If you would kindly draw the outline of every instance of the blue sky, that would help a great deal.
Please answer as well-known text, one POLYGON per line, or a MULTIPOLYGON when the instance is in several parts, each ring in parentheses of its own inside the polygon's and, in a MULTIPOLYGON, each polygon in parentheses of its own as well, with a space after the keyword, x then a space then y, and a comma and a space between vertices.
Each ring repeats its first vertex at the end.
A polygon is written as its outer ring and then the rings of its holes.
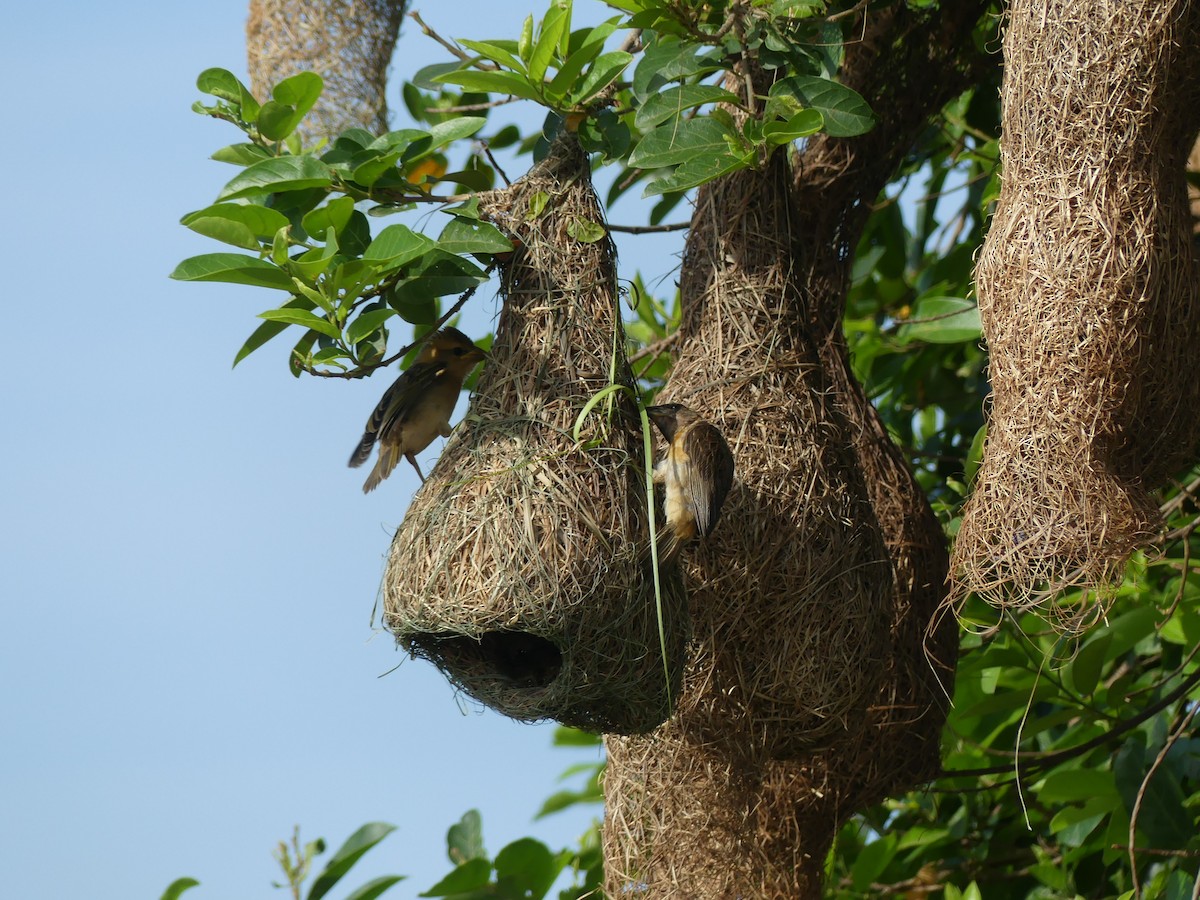
MULTIPOLYGON (((2 374, 5 463, 2 468, 0 692, 0 855, 7 897, 154 899, 178 875, 198 878, 195 900, 276 896, 271 848, 296 825, 336 846, 364 821, 384 820, 401 829, 365 858, 349 885, 386 872, 411 876, 388 896, 413 897, 445 873, 444 830, 470 807, 481 809, 489 851, 528 833, 561 847, 586 827, 591 815, 581 811, 530 823, 561 769, 597 754, 550 748, 551 728, 519 725, 461 700, 429 664, 403 661, 389 636, 369 624, 389 541, 418 482, 405 466, 371 496, 360 493, 362 473, 344 466, 367 415, 393 375, 357 382, 290 378, 284 367, 286 344, 270 345, 232 371, 232 357, 271 299, 255 288, 173 283, 166 276, 184 256, 221 249, 178 225, 180 215, 208 204, 234 171, 207 156, 238 137, 230 126, 192 114, 195 75, 210 65, 244 72, 244 2, 214 0, 204 4, 58 4, 52 17, 28 3, 8 10, 0 41, 7 125, 0 151, 8 189, 0 230, 9 263, 4 285, 11 354, 2 374)), ((447 35, 507 36, 529 8, 515 4, 444 1, 421 13, 447 35)), ((678 240, 641 238, 622 247, 623 274, 672 279, 678 240)), ((407 28, 394 67, 398 75, 443 58, 438 47, 407 28)), ((465 322, 476 336, 488 331, 495 304, 485 300, 465 322)), ((625 221, 634 222, 638 208, 623 199, 625 221)))

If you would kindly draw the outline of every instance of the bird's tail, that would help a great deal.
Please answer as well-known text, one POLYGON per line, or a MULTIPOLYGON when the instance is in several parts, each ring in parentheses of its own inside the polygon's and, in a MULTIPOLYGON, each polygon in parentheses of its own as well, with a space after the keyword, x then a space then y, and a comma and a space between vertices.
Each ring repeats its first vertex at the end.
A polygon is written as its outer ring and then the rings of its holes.
POLYGON ((395 449, 385 446, 381 446, 379 457, 363 486, 364 494, 373 491, 385 479, 392 473, 401 455, 395 449))
MULTIPOLYGON (((668 527, 658 532, 657 552, 658 566, 662 568, 676 564, 685 543, 674 531, 668 527)), ((650 565, 652 561, 651 547, 647 546, 643 551, 639 561, 644 565, 650 565)))
POLYGON ((372 431, 365 431, 360 441, 349 460, 348 466, 354 468, 361 466, 369 458, 376 441, 376 433, 372 431))

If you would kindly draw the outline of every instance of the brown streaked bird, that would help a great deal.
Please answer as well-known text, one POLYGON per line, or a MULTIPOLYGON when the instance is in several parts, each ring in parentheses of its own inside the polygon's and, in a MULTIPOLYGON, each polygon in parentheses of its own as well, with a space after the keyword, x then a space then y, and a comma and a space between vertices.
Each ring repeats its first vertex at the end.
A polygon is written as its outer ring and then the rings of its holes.
POLYGON ((402 457, 410 462, 423 482, 424 478, 415 457, 438 436, 448 437, 452 431, 449 422, 466 376, 486 354, 463 333, 452 327, 446 327, 434 334, 424 346, 417 359, 386 391, 369 418, 362 437, 349 461, 349 467, 358 467, 368 459, 375 444, 379 445, 379 458, 363 486, 364 494, 372 491, 391 473, 402 457))
POLYGON ((668 441, 667 454, 654 466, 653 481, 664 485, 664 508, 668 527, 666 540, 661 543, 660 562, 671 562, 686 543, 697 536, 707 537, 716 525, 734 477, 734 459, 728 444, 719 430, 688 407, 673 403, 646 408, 646 412, 668 441))

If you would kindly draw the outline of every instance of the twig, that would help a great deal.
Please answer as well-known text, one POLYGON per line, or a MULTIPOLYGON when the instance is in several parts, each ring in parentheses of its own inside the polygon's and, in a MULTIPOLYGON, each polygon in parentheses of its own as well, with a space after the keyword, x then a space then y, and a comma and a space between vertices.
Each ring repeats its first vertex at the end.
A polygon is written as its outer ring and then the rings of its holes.
POLYGON ((482 103, 469 104, 445 107, 436 107, 431 109, 431 113, 458 113, 484 111, 504 105, 516 102, 522 98, 511 96, 506 97, 482 103))
POLYGON ((446 40, 438 34, 423 21, 417 11, 412 11, 407 14, 418 24, 421 29, 423 34, 433 39, 440 44, 460 60, 467 63, 474 64, 476 60, 466 53, 460 48, 452 42, 446 40))
POLYGON ((661 233, 685 230, 692 226, 690 222, 678 222, 666 224, 642 226, 634 226, 607 224, 606 228, 610 231, 633 234, 661 233))
POLYGON ((508 177, 493 155, 487 141, 481 141, 480 143, 483 151, 492 166, 500 175, 507 186, 511 186, 512 182, 508 177))
POLYGON ((1131 848, 1130 846, 1117 844, 1111 844, 1110 848, 1116 850, 1123 850, 1127 851, 1133 849, 1138 853, 1157 856, 1183 858, 1200 858, 1200 850, 1172 849, 1155 848, 1131 848))
MULTIPOLYGON (((1121 721, 1110 731, 1070 748, 1048 754, 1040 759, 1032 760, 1025 766, 1026 770, 1041 770, 1080 755, 1105 744, 1135 728, 1184 696, 1200 683, 1200 668, 1189 676, 1173 691, 1157 703, 1153 704, 1131 718, 1121 721)), ((937 779, 967 777, 972 778, 989 775, 1005 774, 1012 771, 1011 766, 956 770, 942 770, 937 779)))
POLYGON ((842 11, 825 17, 824 21, 829 22, 833 22, 853 15, 866 8, 869 0, 860 0, 854 6, 842 11))
MULTIPOLYGON (((303 371, 313 376, 331 378, 354 379, 366 377, 379 368, 384 368, 401 359, 408 353, 428 340, 453 316, 457 313, 474 294, 482 283, 473 286, 462 294, 448 311, 437 320, 426 334, 402 348, 390 357, 366 366, 361 366, 348 372, 325 371, 315 369, 310 366, 303 366, 303 371)), ((491 274, 495 266, 495 262, 485 270, 485 274, 491 274)))
POLYGON ((632 364, 640 360, 649 356, 658 357, 674 343, 678 336, 678 332, 674 332, 661 339, 648 344, 628 357, 628 362, 632 364))
POLYGON ((1133 807, 1130 814, 1128 855, 1130 860, 1131 876, 1135 898, 1141 899, 1141 885, 1137 870, 1136 845, 1136 825, 1146 790, 1150 781, 1172 747, 1190 724, 1200 707, 1193 705, 1176 728, 1169 736, 1150 767, 1139 787, 1133 807))

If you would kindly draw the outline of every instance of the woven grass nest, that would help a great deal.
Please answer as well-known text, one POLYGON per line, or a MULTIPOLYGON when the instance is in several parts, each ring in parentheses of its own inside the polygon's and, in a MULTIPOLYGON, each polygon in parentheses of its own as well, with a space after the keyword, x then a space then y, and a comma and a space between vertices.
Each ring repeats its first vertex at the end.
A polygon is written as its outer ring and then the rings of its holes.
POLYGON ((1183 0, 1021 0, 1012 4, 1005 40, 1002 139, 1003 184, 998 207, 977 266, 977 288, 994 392, 983 462, 957 538, 953 564, 958 596, 974 590, 999 608, 1039 608, 1073 628, 1104 606, 1055 607, 1059 590, 1077 586, 1101 596, 1119 579, 1130 553, 1154 540, 1162 523, 1148 491, 1194 457, 1200 430, 1200 371, 1194 362, 1200 341, 1200 310, 1184 169, 1197 128, 1200 10, 1183 0))
POLYGON ((602 223, 586 157, 572 136, 558 140, 549 156, 509 189, 482 196, 479 208, 518 239, 519 248, 503 269, 503 302, 494 343, 467 411, 394 537, 385 580, 385 622, 403 648, 436 664, 454 684, 479 701, 519 720, 553 719, 584 729, 617 733, 642 733, 663 722, 679 692, 687 627, 686 603, 677 572, 662 571, 661 611, 642 558, 649 544, 642 437, 632 399, 616 392, 610 416, 603 402, 586 418, 579 443, 571 433, 585 404, 614 381, 632 387, 620 317, 614 249, 607 236, 591 243, 575 239, 580 223, 602 223))
POLYGON ((887 623, 880 615, 892 588, 887 555, 841 413, 837 409, 810 330, 799 313, 792 270, 798 251, 788 223, 789 173, 782 153, 763 171, 737 173, 701 190, 686 247, 681 287, 684 305, 678 357, 661 399, 693 407, 721 429, 734 452, 738 475, 714 534, 692 554, 686 572, 694 630, 689 681, 680 712, 716 736, 746 719, 766 755, 781 759, 805 754, 858 725, 867 697, 875 690, 889 641, 887 623))
POLYGON ((407 0, 336 0, 320 3, 285 0, 251 0, 246 28, 249 72, 254 93, 264 100, 272 85, 301 71, 314 71, 324 79, 324 89, 319 101, 298 129, 308 141, 334 136, 351 127, 361 127, 379 133, 388 130, 387 75, 407 0))
POLYGON ((640 883, 651 897, 792 899, 819 893, 825 854, 841 822, 857 808, 923 780, 937 769, 939 737, 950 693, 957 632, 951 616, 932 624, 944 594, 945 540, 923 493, 851 374, 843 340, 811 323, 820 318, 840 330, 840 312, 815 315, 803 287, 802 248, 791 243, 787 172, 779 158, 768 172, 740 174, 701 190, 685 262, 683 348, 665 394, 705 409, 724 424, 737 456, 743 491, 686 573, 693 605, 695 642, 678 715, 651 736, 608 739, 605 839, 607 889, 613 897, 640 883), (841 719, 813 715, 821 705, 844 710, 841 719), (753 560, 764 569, 748 575, 745 560, 753 560))

